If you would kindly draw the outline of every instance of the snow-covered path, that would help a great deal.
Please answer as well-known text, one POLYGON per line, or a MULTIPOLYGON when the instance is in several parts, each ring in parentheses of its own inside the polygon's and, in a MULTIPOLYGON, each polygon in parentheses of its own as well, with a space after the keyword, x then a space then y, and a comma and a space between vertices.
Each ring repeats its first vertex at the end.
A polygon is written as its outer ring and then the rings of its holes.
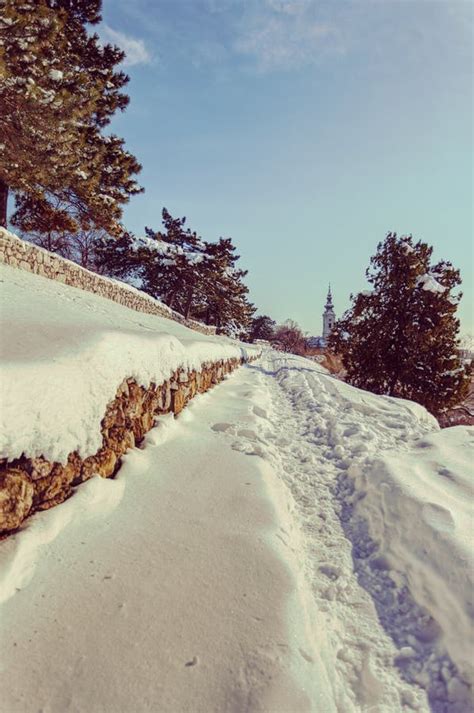
POLYGON ((16 583, 17 593, 2 605, 2 710, 9 713, 82 711, 90 713, 246 711, 340 713, 392 713, 409 710, 464 713, 470 710, 466 689, 444 647, 436 621, 414 601, 404 573, 391 570, 357 507, 356 472, 388 448, 407 451, 412 441, 434 431, 432 419, 415 406, 357 391, 323 373, 308 361, 273 353, 236 373, 210 393, 196 399, 175 423, 167 417, 148 435, 144 448, 129 453, 116 481, 94 480, 80 487, 74 498, 56 509, 33 517, 25 531, 3 543, 4 583, 16 583))
MULTIPOLYGON (((410 590, 410 582, 405 571, 397 571, 388 562, 382 547, 370 537, 367 520, 353 506, 367 493, 355 491, 353 475, 373 464, 381 453, 393 451, 398 457, 414 443, 426 448, 429 444, 418 439, 436 428, 432 418, 415 404, 377 396, 357 390, 327 375, 320 375, 306 359, 273 354, 269 361, 249 368, 260 373, 262 392, 257 401, 262 402, 265 392, 271 395, 267 423, 259 426, 257 452, 270 463, 287 488, 294 503, 294 520, 302 529, 304 548, 304 580, 310 585, 317 612, 316 643, 324 630, 330 636, 326 644, 334 657, 328 669, 333 671, 333 695, 338 710, 396 711, 405 707, 444 713, 472 711, 472 701, 462 679, 440 640, 439 623, 430 615, 438 611, 428 611, 410 590), (400 685, 397 673, 408 686, 400 685)), ((466 659, 472 657, 471 621, 463 619, 461 625, 450 622, 458 648, 466 641, 466 659)), ((408 529, 408 537, 420 527, 418 523, 408 524, 408 518, 399 522, 399 527, 408 529)), ((437 535, 437 522, 426 534, 425 548, 435 544, 429 540, 437 535)), ((439 586, 430 572, 429 586, 439 586)), ((433 545, 434 560, 441 548, 433 545)), ((423 497, 428 504, 431 495, 428 490, 423 497)), ((233 445, 248 451, 244 442, 233 445)), ((469 480, 468 463, 462 463, 469 480)), ((455 558, 454 548, 446 557, 455 558)), ((472 544, 472 519, 469 530, 472 544)))

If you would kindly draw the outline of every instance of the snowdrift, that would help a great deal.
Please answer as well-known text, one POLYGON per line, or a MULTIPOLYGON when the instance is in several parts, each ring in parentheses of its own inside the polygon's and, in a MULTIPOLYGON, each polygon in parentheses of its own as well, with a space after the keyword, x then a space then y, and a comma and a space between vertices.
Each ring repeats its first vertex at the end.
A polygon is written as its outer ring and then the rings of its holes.
POLYGON ((97 452, 101 445, 100 423, 122 380, 129 377, 144 385, 163 383, 176 370, 200 370, 203 364, 229 359, 255 356, 261 350, 226 338, 203 335, 165 318, 137 312, 93 294, 0 264, 2 312, 0 329, 3 337, 0 349, 0 390, 2 394, 2 407, 0 417, 0 458, 15 459, 23 453, 31 457, 43 455, 47 460, 65 463, 70 452, 77 451, 82 458, 97 452))
MULTIPOLYGON (((474 667, 473 663, 474 641, 472 622, 474 610, 474 562, 473 549, 474 527, 474 482, 472 465, 474 461, 474 428, 459 426, 433 433, 415 441, 408 451, 387 454, 370 462, 350 468, 350 474, 354 477, 358 498, 355 512, 368 523, 370 535, 379 545, 377 557, 384 558, 383 566, 390 570, 393 581, 401 586, 400 573, 404 573, 412 597, 429 612, 433 619, 431 631, 425 630, 425 637, 441 635, 444 645, 461 672, 469 681, 474 681, 474 667)), ((417 655, 414 650, 405 652, 407 657, 417 655)), ((416 648, 417 642, 414 636, 411 643, 416 648)))

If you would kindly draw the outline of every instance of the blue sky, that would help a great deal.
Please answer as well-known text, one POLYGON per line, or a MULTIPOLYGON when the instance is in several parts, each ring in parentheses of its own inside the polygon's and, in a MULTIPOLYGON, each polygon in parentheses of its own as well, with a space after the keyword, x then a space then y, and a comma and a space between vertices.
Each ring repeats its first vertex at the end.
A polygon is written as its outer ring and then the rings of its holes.
POLYGON ((113 130, 126 139, 127 145, 144 166, 139 180, 147 192, 133 199, 125 213, 126 227, 142 234, 145 225, 158 229, 163 205, 174 215, 186 215, 190 226, 208 240, 230 235, 237 246, 255 305, 278 321, 295 318, 309 334, 321 333, 321 313, 330 280, 338 315, 349 306, 349 294, 365 287, 364 272, 377 244, 389 230, 410 234, 435 246, 435 258, 449 259, 462 270, 464 297, 460 310, 463 333, 473 333, 472 94, 472 2, 459 0, 104 0, 102 36, 127 50, 126 70, 129 74, 130 107, 113 121, 113 130))

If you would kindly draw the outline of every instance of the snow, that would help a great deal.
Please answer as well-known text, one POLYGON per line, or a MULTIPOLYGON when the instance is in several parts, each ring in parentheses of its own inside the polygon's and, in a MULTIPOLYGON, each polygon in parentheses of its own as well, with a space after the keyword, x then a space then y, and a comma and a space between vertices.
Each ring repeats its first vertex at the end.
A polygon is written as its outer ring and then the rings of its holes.
POLYGON ((54 81, 61 81, 63 78, 63 72, 59 70, 55 69, 51 69, 49 72, 49 77, 54 81))
MULTIPOLYGON (((474 428, 459 426, 431 434, 415 442, 406 453, 389 453, 365 465, 353 468, 358 496, 356 512, 368 522, 370 535, 381 546, 376 557, 383 557, 397 584, 397 596, 403 586, 407 585, 415 600, 427 610, 440 629, 439 636, 454 662, 469 680, 474 680, 473 650, 474 640, 471 621, 473 611, 474 571, 474 558, 472 548, 474 517, 474 485, 472 475, 472 464, 474 460, 474 428)), ((423 647, 416 640, 414 656, 423 647)))
POLYGON ((182 254, 183 252, 181 247, 168 243, 161 239, 156 240, 145 236, 132 236, 131 246, 133 250, 138 250, 145 247, 147 249, 163 255, 174 254, 182 254))
POLYGON ((202 253, 191 251, 186 253, 186 257, 189 264, 194 265, 198 264, 202 262, 206 259, 207 259, 207 256, 202 253))
POLYGON ((437 281, 433 275, 429 274, 425 274, 417 278, 417 285, 421 285, 423 290, 428 291, 434 293, 444 293, 447 288, 442 285, 437 281))
MULTIPOLYGON (((441 429, 421 405, 373 394, 346 385, 311 360, 267 350, 259 360, 242 368, 209 393, 196 398, 178 418, 161 417, 141 448, 130 451, 114 481, 95 479, 78 487, 71 499, 53 510, 33 515, 21 531, 0 544, 0 587, 5 710, 13 713, 79 711, 244 711, 340 713, 429 713, 466 713, 470 711, 472 586, 472 480, 469 476, 474 428, 441 429)), ((20 271, 4 268, 10 338, 4 346, 7 451, 43 444, 60 456, 80 440, 86 451, 91 445, 84 434, 97 428, 95 409, 106 393, 111 394, 129 368, 139 380, 157 380, 169 369, 250 348, 228 340, 204 337, 164 319, 136 313, 114 303, 20 271), (16 410, 9 404, 12 397, 21 398, 16 410)))
MULTIPOLYGON (((452 370, 447 370, 445 371, 440 375, 445 376, 455 376, 460 373, 465 371, 463 366, 461 366, 457 368, 452 370)), ((456 356, 452 357, 456 359, 456 356)))
POLYGON ((298 555, 282 557, 282 526, 267 489, 263 462, 230 448, 219 427, 230 419, 252 429, 261 417, 249 411, 248 391, 254 384, 246 374, 195 400, 176 422, 166 416, 147 438, 146 448, 129 453, 118 478, 107 483, 91 481, 63 506, 31 518, 25 531, 6 541, 10 582, 15 580, 16 594, 2 605, 2 648, 9 653, 3 663, 3 704, 6 710, 28 712, 43 708, 53 713, 61 713, 70 705, 78 711, 153 711, 293 710, 308 711, 316 704, 329 713, 335 712, 329 676, 310 639, 311 621, 304 613, 305 602, 290 564, 298 555), (29 624, 25 616, 25 604, 35 601, 29 624), (29 676, 21 677, 27 651, 29 676), (113 498, 114 513, 107 498, 106 487, 113 498), (26 536, 29 541, 18 551, 26 536))
POLYGON ((109 195, 105 194, 99 194, 98 197, 101 200, 106 203, 113 204, 111 203, 115 203, 115 199, 109 195))
MULTIPOLYGON (((192 265, 196 265, 204 261, 211 261, 214 256, 205 254, 201 251, 195 251, 190 249, 184 250, 182 246, 167 242, 161 239, 155 240, 145 236, 134 236, 132 239, 132 249, 136 251, 143 248, 167 257, 161 261, 163 265, 167 266, 175 265, 177 256, 186 257, 186 262, 192 265)), ((197 241, 197 247, 204 249, 202 241, 197 241)))
POLYGON ((10 307, 1 313, 1 332, 10 336, 0 345, 0 390, 2 394, 2 407, 0 415, 0 457, 15 458, 26 452, 31 456, 43 454, 47 459, 65 462, 69 453, 76 450, 84 457, 95 453, 101 445, 100 424, 108 402, 114 398, 117 388, 124 378, 133 377, 141 384, 162 383, 178 368, 200 369, 203 363, 260 352, 259 348, 243 345, 223 337, 208 337, 167 319, 133 311, 102 297, 3 265, 0 270, 3 303, 10 307))

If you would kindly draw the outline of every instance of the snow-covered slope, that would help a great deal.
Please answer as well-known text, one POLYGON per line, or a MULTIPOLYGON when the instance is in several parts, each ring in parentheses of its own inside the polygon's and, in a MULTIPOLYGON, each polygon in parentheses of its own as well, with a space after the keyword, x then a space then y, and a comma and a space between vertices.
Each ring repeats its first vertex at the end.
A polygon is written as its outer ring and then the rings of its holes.
MULTIPOLYGON (((115 481, 91 479, 69 501, 52 510, 34 515, 21 532, 0 544, 2 648, 3 705, 9 713, 81 711, 236 712, 394 713, 403 712, 467 713, 472 710, 469 630, 472 625, 472 494, 469 469, 473 428, 440 429, 425 409, 405 401, 376 396, 341 383, 312 361, 268 351, 260 360, 239 370, 209 394, 197 397, 176 421, 165 416, 146 438, 144 448, 129 452, 115 481)), ((38 422, 49 409, 35 383, 62 384, 68 370, 86 376, 87 390, 67 394, 86 407, 109 382, 109 372, 124 366, 137 376, 154 379, 142 350, 148 347, 154 358, 205 359, 244 347, 180 330, 165 339, 144 316, 35 278, 15 272, 10 294, 17 300, 19 320, 11 341, 10 381, 28 376, 32 391, 23 393, 22 415, 10 415, 27 434, 18 441, 47 436, 38 422)), ((64 407, 61 426, 48 422, 53 431, 47 444, 58 455, 66 448, 54 439, 78 439, 74 408, 64 407)), ((16 387, 6 384, 7 395, 16 387)))
MULTIPOLYGON (((341 624, 330 623, 331 630, 342 627, 341 648, 334 662, 335 668, 348 667, 359 681, 358 697, 368 695, 375 710, 398 710, 394 700, 386 697, 391 684, 383 682, 378 700, 374 680, 384 681, 384 661, 389 656, 404 680, 425 690, 431 710, 446 713, 471 712, 474 559, 472 549, 474 526, 474 504, 472 496, 473 427, 440 430, 436 420, 417 404, 387 397, 376 396, 343 383, 326 374, 317 373, 314 365, 302 358, 272 355, 267 369, 281 388, 273 396, 274 408, 282 425, 280 438, 261 449, 267 459, 276 464, 293 495, 307 545, 305 566, 319 610, 331 609, 330 619, 336 618, 341 624), (383 628, 397 646, 390 655, 366 615, 367 601, 360 594, 360 584, 368 595, 383 628)), ((411 705, 413 689, 404 696, 406 705, 411 705)), ((352 710, 349 701, 344 699, 340 710, 352 710)))
POLYGON ((101 445, 100 422, 121 381, 130 376, 145 385, 154 382, 160 385, 176 368, 199 369, 203 363, 255 353, 260 350, 220 337, 206 336, 167 319, 134 311, 102 297, 0 264, 1 341, 0 348, 0 391, 2 395, 2 408, 0 414, 0 457, 16 458, 23 453, 29 456, 44 455, 46 459, 64 462, 70 452, 77 450, 82 458, 95 453, 101 445))
MULTIPOLYGON (((382 569, 388 570, 396 586, 391 588, 394 600, 402 595, 401 588, 407 586, 414 600, 426 610, 432 618, 427 629, 425 622, 415 622, 415 631, 393 611, 392 630, 398 641, 408 646, 404 654, 407 668, 419 657, 420 645, 416 634, 423 628, 422 647, 424 638, 440 638, 453 660, 469 679, 474 681, 474 640, 472 622, 474 609, 473 594, 474 492, 474 428, 458 426, 428 435, 415 441, 406 452, 392 452, 361 465, 352 466, 351 473, 355 478, 357 495, 356 516, 360 523, 368 522, 370 535, 378 547, 375 560, 382 569)), ((370 567, 374 561, 373 555, 368 561, 370 567)), ((450 676, 447 669, 442 675, 450 676)))

